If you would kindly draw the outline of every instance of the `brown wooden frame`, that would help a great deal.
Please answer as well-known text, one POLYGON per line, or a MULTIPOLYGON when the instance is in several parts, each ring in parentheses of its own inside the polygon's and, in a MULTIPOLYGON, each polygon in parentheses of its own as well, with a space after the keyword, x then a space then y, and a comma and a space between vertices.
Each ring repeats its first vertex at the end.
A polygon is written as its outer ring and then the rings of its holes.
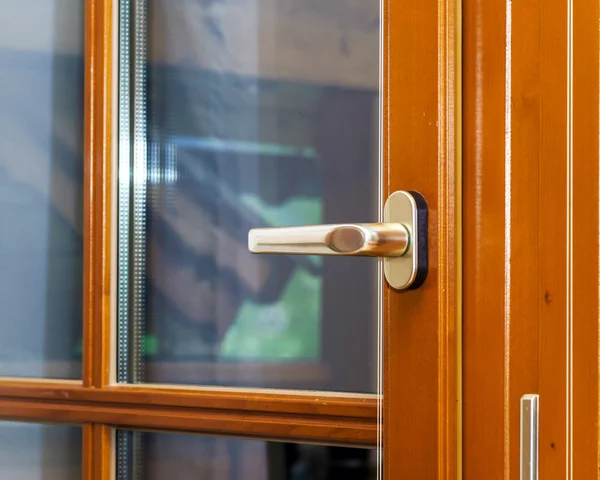
MULTIPOLYGON (((386 144, 385 154, 424 159, 393 170, 386 164, 387 189, 400 189, 413 184, 431 199, 432 253, 430 279, 425 289, 402 296, 386 290, 384 302, 386 323, 385 390, 385 423, 386 459, 386 478, 460 478, 460 316, 460 107, 460 2, 453 0, 423 0, 412 5, 412 16, 406 16, 403 3, 386 0, 384 4, 384 63, 387 74, 384 83, 384 98, 393 93, 394 103, 385 103, 384 122, 386 134, 395 141, 386 144), (392 111, 410 110, 411 105, 427 109, 425 116, 391 115, 392 111), (406 317, 409 312, 413 319, 410 336, 396 319, 406 317), (401 367, 401 374, 388 381, 391 372, 401 367), (424 343, 414 344, 415 337, 424 343)), ((84 323, 82 381, 0 379, 0 410, 4 419, 49 423, 83 424, 84 479, 110 479, 114 464, 112 453, 114 428, 163 430, 364 447, 376 447, 379 427, 377 397, 370 395, 311 394, 254 390, 136 385, 115 385, 111 376, 113 353, 112 343, 113 265, 113 162, 114 14, 113 0, 86 0, 85 54, 86 64, 85 88, 84 323)))
POLYGON ((85 423, 104 424, 127 429, 159 429, 183 432, 195 432, 267 439, 288 439, 295 442, 314 442, 336 445, 375 447, 377 439, 377 400, 372 397, 355 396, 351 397, 338 396, 325 393, 317 395, 282 393, 262 393, 252 390, 189 389, 135 385, 109 386, 102 388, 87 388, 76 382, 12 380, 5 379, 0 385, 0 407, 4 419, 35 421, 51 420, 56 422, 81 424, 85 423))
POLYGON ((112 288, 113 174, 113 52, 113 0, 86 0, 85 52, 86 66, 85 84, 84 259, 84 326, 82 382, 53 380, 0 379, 0 408, 4 419, 36 422, 83 424, 84 478, 110 479, 112 428, 151 429, 214 434, 367 447, 374 447, 377 442, 377 399, 372 395, 341 396, 324 393, 320 396, 286 393, 262 393, 245 389, 228 390, 174 387, 121 385, 113 384, 111 377, 111 309, 114 296, 112 288))
POLYGON ((600 249, 600 160, 599 156, 600 108, 600 59, 598 54, 600 46, 600 6, 593 2, 578 3, 573 13, 572 39, 572 108, 573 196, 572 224, 573 228, 572 289, 573 302, 572 349, 571 407, 573 414, 571 427, 568 433, 572 456, 569 467, 572 479, 597 477, 600 466, 600 379, 600 329, 598 323, 600 304, 600 261, 598 253, 600 249))
POLYGON ((465 241, 464 300, 464 479, 493 478, 519 478, 519 398, 528 392, 540 394, 539 478, 597 478, 599 464, 599 357, 600 349, 598 319, 600 274, 599 269, 599 78, 599 8, 597 3, 552 0, 523 2, 465 2, 464 99, 464 237, 465 241))
POLYGON ((401 459, 385 464, 385 478, 416 478, 461 479, 461 343, 461 221, 461 40, 461 2, 456 0, 422 0, 410 3, 389 0, 385 3, 384 40, 384 91, 385 159, 384 174, 385 194, 410 186, 424 194, 429 204, 429 275, 426 284, 420 289, 398 295, 387 288, 384 294, 385 343, 384 426, 384 458, 395 458, 401 453, 401 459))

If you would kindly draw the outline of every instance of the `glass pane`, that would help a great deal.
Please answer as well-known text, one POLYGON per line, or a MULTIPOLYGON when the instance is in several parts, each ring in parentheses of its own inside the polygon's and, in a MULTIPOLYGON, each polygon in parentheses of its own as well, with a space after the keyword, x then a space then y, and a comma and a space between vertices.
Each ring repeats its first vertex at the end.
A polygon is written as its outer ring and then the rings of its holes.
POLYGON ((247 249, 247 233, 251 227, 378 221, 379 119, 379 0, 337 1, 277 0, 259 1, 139 0, 121 3, 119 161, 119 381, 179 383, 372 392, 377 391, 378 273, 377 259, 288 256, 253 256, 247 249))
POLYGON ((81 378, 79 346, 82 328, 82 196, 83 168, 82 146, 83 138, 83 2, 76 0, 0 0, 0 306, 0 376, 81 378))
POLYGON ((0 479, 21 480, 65 480, 82 478, 82 430, 78 427, 28 424, 24 423, 0 422, 0 479))
POLYGON ((117 438, 122 442, 129 442, 129 450, 120 450, 117 462, 117 480, 193 480, 368 480, 376 478, 376 459, 375 450, 271 442, 162 433, 128 432, 120 431, 117 438))

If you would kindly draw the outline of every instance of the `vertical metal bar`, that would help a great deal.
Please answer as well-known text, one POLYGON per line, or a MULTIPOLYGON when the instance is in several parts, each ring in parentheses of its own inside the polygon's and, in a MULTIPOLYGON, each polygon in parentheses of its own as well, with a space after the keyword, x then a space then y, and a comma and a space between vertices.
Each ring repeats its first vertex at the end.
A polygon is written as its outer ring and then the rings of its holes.
MULTIPOLYGON (((130 363, 129 358, 129 346, 130 338, 129 334, 130 284, 130 231, 131 209, 131 85, 130 77, 131 47, 130 37, 131 8, 129 0, 120 0, 119 5, 119 27, 118 50, 119 63, 118 78, 118 138, 118 183, 119 187, 118 198, 118 264, 117 307, 117 382, 126 384, 129 380, 130 363)), ((116 479, 121 480, 129 480, 130 476, 129 459, 130 439, 127 432, 119 430, 117 434, 116 451, 116 479)))
POLYGON ((131 480, 132 476, 131 459, 132 461, 132 432, 121 430, 117 430, 117 446, 116 479, 119 480, 131 480))
POLYGON ((147 198, 147 128, 146 105, 146 21, 146 0, 135 0, 134 7, 134 63, 133 86, 133 205, 132 272, 132 308, 131 312, 133 325, 132 340, 130 348, 130 356, 132 360, 131 383, 137 383, 143 382, 144 376, 143 339, 144 341, 146 291, 145 287, 146 275, 146 220, 147 198))
MULTIPOLYGON (((129 353, 131 361, 131 383, 140 383, 144 381, 144 340, 146 313, 146 238, 147 184, 148 171, 147 152, 147 97, 146 93, 147 27, 147 11, 146 0, 134 0, 134 38, 133 107, 133 198, 132 221, 133 225, 132 252, 132 290, 131 303, 132 335, 129 353)), ((132 435, 132 473, 131 478, 135 480, 143 478, 143 435, 135 431, 132 435)))
POLYGON ((119 164, 118 173, 119 192, 118 215, 118 283, 117 314, 118 318, 117 339, 117 382, 122 383, 128 382, 129 363, 128 359, 129 331, 129 277, 130 233, 131 157, 130 86, 130 9, 128 0, 121 0, 119 7, 119 79, 118 98, 119 112, 118 117, 119 127, 118 160, 119 164))
MULTIPOLYGON (((145 329, 146 277, 147 126, 146 111, 146 0, 120 0, 119 5, 119 199, 118 226, 119 241, 118 256, 118 284, 117 381, 121 383, 139 383, 144 381, 144 333, 145 329)), ((142 436, 138 433, 119 431, 117 442, 117 479, 122 480, 142 478, 142 436)))
POLYGON ((521 399, 521 408, 520 419, 521 423, 520 434, 520 480, 538 480, 538 430, 539 408, 539 395, 535 394, 525 394, 521 399))

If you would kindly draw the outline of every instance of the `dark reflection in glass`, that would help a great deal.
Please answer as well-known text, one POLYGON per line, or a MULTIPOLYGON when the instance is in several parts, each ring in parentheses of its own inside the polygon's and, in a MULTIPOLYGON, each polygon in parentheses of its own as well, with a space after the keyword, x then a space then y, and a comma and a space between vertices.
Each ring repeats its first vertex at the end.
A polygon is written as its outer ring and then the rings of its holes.
MULTIPOLYGON (((234 0, 214 2, 150 0, 147 5, 147 42, 143 81, 132 71, 133 108, 144 116, 132 114, 130 146, 134 149, 140 131, 146 131, 146 204, 142 247, 130 253, 131 259, 144 255, 145 289, 136 301, 145 310, 142 323, 130 314, 128 335, 143 323, 143 346, 133 346, 129 337, 121 337, 132 361, 140 350, 145 361, 127 381, 135 381, 372 392, 376 389, 377 340, 377 259, 318 258, 299 256, 252 256, 247 249, 247 233, 251 227, 377 221, 378 189, 379 1, 321 3, 280 0, 253 2, 234 0), (144 108, 134 106, 143 100, 144 108)), ((139 51, 132 45, 127 69, 138 60, 139 51)), ((128 286, 136 284, 134 268, 128 286)), ((135 217, 128 233, 134 236, 135 217)))
POLYGON ((0 479, 15 480, 30 480, 34 479, 55 480, 73 480, 82 478, 82 433, 79 427, 28 424, 24 423, 0 422, 0 479))
POLYGON ((83 122, 83 2, 72 0, 24 1, 0 0, 0 307, 0 376, 20 376, 80 378, 80 346, 82 318, 82 298, 83 122))
POLYGON ((125 480, 140 478, 147 480, 190 480, 194 479, 213 480, 371 480, 376 478, 376 455, 374 450, 260 441, 159 433, 138 433, 138 456, 129 456, 129 469, 121 467, 118 478, 125 480), (133 463, 137 457, 137 476, 134 476, 133 463))

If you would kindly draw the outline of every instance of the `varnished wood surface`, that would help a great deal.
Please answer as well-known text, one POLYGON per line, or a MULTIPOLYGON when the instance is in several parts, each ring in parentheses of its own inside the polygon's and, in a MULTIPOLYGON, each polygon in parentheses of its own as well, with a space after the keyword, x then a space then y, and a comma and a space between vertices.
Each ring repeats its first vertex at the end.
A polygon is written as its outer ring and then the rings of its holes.
POLYGON ((327 445, 350 446, 372 448, 376 446, 377 438, 377 423, 341 417, 304 417, 296 419, 290 417, 265 414, 250 415, 226 410, 219 413, 197 409, 180 410, 176 409, 153 408, 146 405, 124 408, 107 405, 85 405, 77 403, 34 401, 20 400, 0 400, 0 407, 3 411, 2 415, 5 420, 34 422, 49 421, 56 423, 79 424, 87 422, 101 423, 115 428, 155 430, 264 439, 269 440, 316 443, 327 445))
POLYGON ((573 421, 572 429, 573 469, 571 479, 596 479, 600 470, 599 406, 600 398, 599 381, 600 356, 599 335, 599 196, 599 87, 600 79, 599 56, 599 5, 595 2, 577 2, 573 12, 573 224, 574 229, 573 242, 573 367, 572 395, 573 421))
MULTIPOLYGON (((84 250, 83 347, 82 378, 84 388, 99 388, 108 385, 111 379, 111 364, 114 359, 112 352, 111 315, 114 298, 112 284, 112 237, 113 191, 112 176, 114 147, 112 142, 113 120, 113 29, 114 23, 113 2, 109 0, 86 0, 85 5, 85 39, 84 158, 84 250)), ((85 424, 84 431, 83 460, 84 469, 83 478, 87 480, 97 480, 111 478, 115 471, 109 473, 112 453, 109 430, 94 417, 80 420, 85 424)), ((62 404, 62 408, 68 408, 68 404, 62 404)), ((48 415, 52 416, 51 410, 47 410, 48 415)))
POLYGON ((565 387, 568 383, 567 331, 569 322, 568 231, 568 207, 571 202, 567 185, 569 165, 567 135, 567 3, 558 1, 515 3, 477 1, 464 4, 464 165, 463 402, 463 466, 465 479, 518 479, 520 452, 519 436, 520 396, 529 393, 540 393, 539 475, 544 478, 568 478, 566 430, 568 422, 568 406, 565 387))
POLYGON ((0 379, 0 397, 15 399, 21 398, 46 400, 56 402, 110 403, 134 406, 144 404, 160 407, 202 408, 207 409, 264 412, 295 415, 311 415, 327 417, 339 417, 360 418, 376 422, 377 418, 377 397, 373 395, 339 394, 328 392, 302 392, 256 389, 225 389, 176 386, 154 386, 145 384, 129 385, 125 384, 108 386, 101 389, 86 388, 75 382, 24 380, 7 379, 0 379))
POLYGON ((82 457, 82 478, 93 480, 107 480, 115 478, 116 472, 114 448, 114 430, 108 426, 100 424, 86 423, 82 425, 83 434, 82 457))
POLYGON ((82 426, 82 479, 94 479, 94 463, 93 461, 94 457, 93 453, 94 445, 94 441, 93 437, 95 428, 93 424, 87 423, 82 426))
MULTIPOLYGON (((220 391, 119 386, 101 388, 86 388, 74 382, 41 382, 4 379, 0 384, 0 408, 4 419, 38 422, 85 423, 103 424, 115 427, 194 432, 210 434, 331 444, 375 447, 377 437, 377 401, 376 397, 322 395, 314 394, 296 395, 289 393, 257 391, 220 391)), ((108 465, 110 450, 106 444, 109 439, 106 432, 96 431, 90 434, 99 438, 92 440, 94 447, 103 449, 99 458, 95 453, 91 464, 108 465)))
MULTIPOLYGON (((401 294, 387 290, 384 304, 386 345, 385 373, 386 473, 389 478, 458 478, 456 406, 460 396, 457 387, 457 338, 459 299, 460 254, 456 242, 460 230, 458 205, 460 174, 457 158, 458 80, 458 5, 454 2, 425 1, 407 6, 406 2, 386 2, 385 73, 386 122, 384 134, 387 194, 396 189, 416 189, 425 194, 430 204, 430 276, 423 290, 401 294)), ((86 452, 93 455, 91 472, 97 475, 99 465, 108 465, 108 437, 105 425, 127 428, 156 429, 375 447, 377 439, 377 410, 375 398, 293 395, 260 393, 258 398, 246 392, 236 396, 226 392, 169 391, 165 389, 110 386, 110 322, 111 144, 111 20, 109 2, 87 3, 86 52, 86 211, 85 234, 86 284, 83 386, 71 384, 54 387, 2 383, 0 387, 0 410, 5 419, 87 423, 86 452)), ((334 83, 347 74, 345 68, 320 69, 326 76, 308 79, 334 83)), ((286 78, 297 73, 276 67, 270 74, 286 78)), ((323 8, 320 2, 308 2, 314 9, 323 8)), ((371 70, 374 65, 360 65, 359 69, 371 70)), ((352 43, 340 42, 342 50, 352 43)))
POLYGON ((518 478, 518 432, 519 398, 522 393, 537 393, 537 352, 539 273, 539 237, 537 217, 539 213, 539 183, 537 177, 539 161, 539 127, 536 112, 540 102, 539 79, 539 59, 534 62, 537 51, 539 5, 518 9, 514 5, 512 39, 514 48, 509 66, 513 73, 512 95, 522 101, 507 100, 506 6, 504 2, 472 2, 464 7, 464 143, 464 248, 463 359, 464 363, 463 424, 463 468, 465 479, 491 478, 518 478), (506 134, 506 101, 513 106, 514 132, 506 134), (506 224, 506 213, 516 212, 511 199, 519 199, 518 215, 512 223, 506 224), (514 339, 526 335, 530 343, 514 349, 514 339), (524 92, 523 80, 525 73, 532 77, 524 92), (525 108, 530 110, 529 122, 521 120, 525 108), (521 291, 512 287, 519 284, 521 291), (504 148, 508 140, 510 149, 504 148))
POLYGON ((460 400, 458 388, 458 339, 460 299, 460 212, 458 208, 460 195, 459 118, 460 38, 459 3, 423 0, 419 2, 385 2, 384 74, 384 196, 398 189, 413 189, 421 192, 429 203, 429 276, 421 289, 399 293, 386 289, 384 297, 384 341, 385 361, 384 384, 384 439, 385 477, 392 478, 459 479, 457 406, 460 400))
POLYGON ((94 447, 99 449, 99 451, 93 452, 91 456, 84 454, 84 460, 86 457, 93 459, 91 474, 88 478, 92 478, 96 480, 106 480, 116 478, 116 466, 115 462, 116 458, 115 448, 115 431, 107 425, 97 424, 91 425, 93 440, 94 447))
POLYGON ((113 209, 113 185, 112 181, 113 161, 112 131, 113 127, 112 105, 113 93, 113 62, 112 47, 113 17, 112 2, 90 0, 86 2, 85 33, 85 79, 84 186, 84 252, 83 373, 83 382, 85 386, 101 387, 110 383, 111 355, 111 311, 113 304, 112 275, 113 209))
MULTIPOLYGON (((540 235, 540 271, 538 301, 540 306, 539 327, 539 381, 538 390, 540 395, 539 440, 539 478, 560 478, 573 479, 569 465, 572 459, 568 439, 572 418, 572 406, 567 397, 571 385, 569 339, 572 329, 572 279, 569 272, 573 256, 572 234, 568 233, 572 225, 572 217, 569 211, 573 201, 572 188, 568 186, 572 179, 568 125, 569 121, 569 28, 568 7, 573 1, 552 0, 540 3, 540 78, 541 100, 539 125, 540 151, 539 155, 540 195, 540 212, 538 216, 540 235)), ((514 452, 519 450, 519 439, 516 433, 513 438, 514 452)), ((526 338, 521 338, 524 347, 532 348, 526 338)), ((524 321, 523 317, 515 317, 515 321, 524 321)))

